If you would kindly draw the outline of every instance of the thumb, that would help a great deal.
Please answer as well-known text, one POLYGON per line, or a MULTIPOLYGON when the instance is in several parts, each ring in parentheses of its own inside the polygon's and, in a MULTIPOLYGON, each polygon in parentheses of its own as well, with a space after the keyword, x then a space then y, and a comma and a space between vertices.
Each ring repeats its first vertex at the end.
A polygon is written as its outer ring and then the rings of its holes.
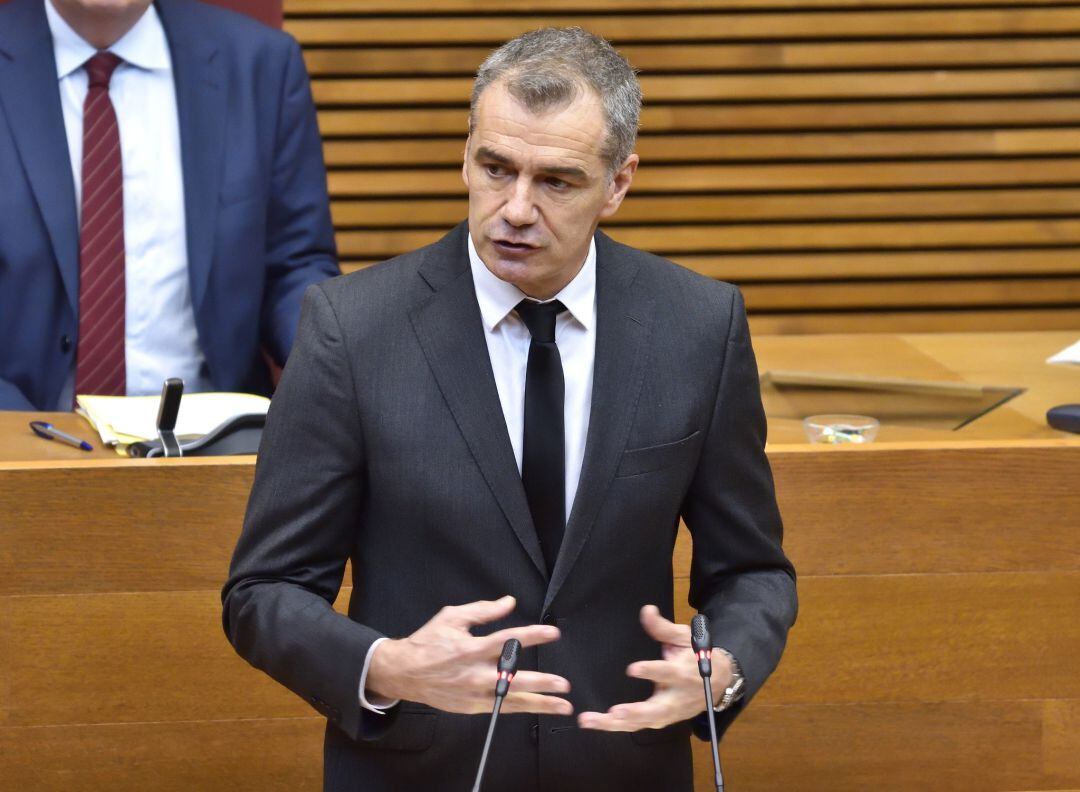
POLYGON ((655 605, 646 605, 641 610, 640 617, 641 623, 647 634, 655 640, 661 643, 679 646, 690 646, 690 630, 688 626, 676 624, 663 617, 655 605))

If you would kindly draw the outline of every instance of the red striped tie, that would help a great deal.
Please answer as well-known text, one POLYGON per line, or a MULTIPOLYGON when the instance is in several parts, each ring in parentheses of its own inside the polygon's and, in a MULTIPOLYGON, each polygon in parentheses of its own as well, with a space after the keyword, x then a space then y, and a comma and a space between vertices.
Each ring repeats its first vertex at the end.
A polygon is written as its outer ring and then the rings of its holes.
POLYGON ((84 105, 80 250, 79 329, 77 352, 76 394, 124 395, 126 390, 125 335, 125 254, 123 204, 123 177, 118 122, 108 91, 111 75, 122 59, 109 52, 99 52, 84 64, 90 81, 84 105))

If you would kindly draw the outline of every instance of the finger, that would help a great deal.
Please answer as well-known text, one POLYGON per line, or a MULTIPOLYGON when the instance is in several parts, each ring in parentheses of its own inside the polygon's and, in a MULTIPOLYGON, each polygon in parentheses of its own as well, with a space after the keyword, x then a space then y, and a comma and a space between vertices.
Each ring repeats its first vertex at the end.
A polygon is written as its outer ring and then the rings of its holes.
POLYGON ((550 693, 567 693, 572 689, 569 681, 560 676, 532 671, 520 671, 514 677, 512 683, 512 689, 521 692, 550 693))
POLYGON ((690 630, 688 626, 676 624, 663 617, 655 605, 646 605, 641 609, 640 618, 643 628, 657 642, 690 647, 690 630))
POLYGON ((476 601, 456 606, 445 606, 435 618, 453 626, 465 629, 471 626, 492 622, 504 617, 513 611, 516 604, 514 597, 508 595, 496 600, 486 600, 476 601))
POLYGON ((578 718, 579 727, 605 731, 633 732, 645 728, 660 728, 682 719, 672 712, 663 699, 655 696, 645 701, 614 705, 607 713, 589 712, 581 713, 578 718))
POLYGON ((518 692, 512 691, 505 697, 502 707, 502 711, 508 713, 530 713, 568 716, 573 714, 573 708, 570 702, 559 697, 527 692, 518 692))
POLYGON ((478 638, 476 646, 479 655, 495 657, 501 654, 503 646, 507 640, 514 638, 520 641, 523 647, 528 647, 555 642, 561 637, 561 633, 557 627, 546 625, 529 625, 521 627, 507 628, 495 632, 489 635, 478 638))
POLYGON ((638 661, 627 667, 627 675, 631 677, 648 680, 661 685, 676 685, 688 680, 695 681, 695 677, 688 674, 681 664, 674 661, 662 660, 655 661, 638 661))

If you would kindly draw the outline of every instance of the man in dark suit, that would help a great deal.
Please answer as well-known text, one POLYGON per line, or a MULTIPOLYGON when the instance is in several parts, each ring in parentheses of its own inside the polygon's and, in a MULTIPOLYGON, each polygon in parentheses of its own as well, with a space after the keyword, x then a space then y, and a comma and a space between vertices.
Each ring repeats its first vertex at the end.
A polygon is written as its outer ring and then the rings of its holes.
POLYGON ((338 272, 320 142, 307 75, 294 39, 240 15, 191 0, 133 0, 106 4, 80 0, 14 0, 0 5, 0 339, 0 409, 68 410, 75 391, 119 394, 157 393, 166 376, 184 376, 190 390, 269 391, 270 381, 264 353, 283 364, 293 342, 304 289, 338 272))
POLYGON ((495 737, 484 788, 495 790, 691 790, 690 733, 705 704, 687 627, 673 623, 672 549, 681 515, 694 535, 689 601, 711 618, 720 727, 729 724, 776 666, 795 614, 794 573, 781 548, 781 526, 764 446, 765 424, 742 301, 737 290, 618 243, 595 229, 619 208, 639 163, 633 151, 641 96, 631 67, 603 40, 574 28, 535 30, 503 46, 483 63, 476 79, 463 175, 469 190, 469 220, 429 247, 308 291, 295 350, 270 411, 245 524, 223 594, 225 631, 239 653, 326 714, 325 788, 371 792, 469 788, 492 705, 496 658, 504 640, 517 636, 526 648, 495 737), (353 589, 346 617, 332 608, 350 559, 353 589))

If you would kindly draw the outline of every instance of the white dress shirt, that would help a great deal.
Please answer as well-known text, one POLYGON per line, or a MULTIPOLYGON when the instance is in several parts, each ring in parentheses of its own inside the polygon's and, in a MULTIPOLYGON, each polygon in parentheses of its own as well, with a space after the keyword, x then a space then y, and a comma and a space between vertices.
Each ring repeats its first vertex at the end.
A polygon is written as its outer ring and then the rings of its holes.
MULTIPOLYGON (((568 309, 557 317, 555 334, 564 372, 565 491, 567 520, 571 512, 580 477, 590 416, 596 339, 596 250, 594 241, 590 241, 589 251, 579 273, 551 300, 559 300, 568 309)), ((472 277, 483 323, 489 356, 509 436, 520 474, 522 463, 525 385, 531 334, 514 309, 526 296, 514 285, 501 280, 490 271, 479 257, 470 234, 468 248, 472 277)), ((366 679, 372 656, 382 637, 373 643, 365 659, 360 682, 361 706, 380 713, 398 702, 379 700, 371 703, 365 696, 366 679)))
MULTIPOLYGON (((179 122, 171 59, 165 32, 152 4, 130 31, 108 49, 123 60, 111 77, 109 92, 120 130, 123 179, 126 296, 125 309, 126 382, 128 395, 151 395, 160 393, 164 378, 183 377, 186 393, 211 389, 195 323, 189 283, 179 122)), ((52 36, 62 108, 78 211, 81 215, 83 105, 89 87, 84 63, 98 51, 78 35, 56 11, 50 0, 43 0, 52 36)), ((60 404, 71 404, 75 375, 73 364, 60 404)))

